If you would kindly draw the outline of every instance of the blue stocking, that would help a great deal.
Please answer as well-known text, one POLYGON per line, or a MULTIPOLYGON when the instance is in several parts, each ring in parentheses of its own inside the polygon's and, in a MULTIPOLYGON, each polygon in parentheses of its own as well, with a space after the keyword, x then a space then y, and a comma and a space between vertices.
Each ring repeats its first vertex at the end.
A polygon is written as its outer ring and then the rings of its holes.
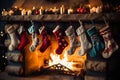
POLYGON ((87 32, 90 38, 91 38, 92 44, 92 50, 90 52, 90 57, 94 57, 98 55, 96 54, 99 54, 105 47, 105 45, 102 39, 99 35, 99 34, 96 29, 96 27, 91 27, 91 28, 87 30, 87 32))

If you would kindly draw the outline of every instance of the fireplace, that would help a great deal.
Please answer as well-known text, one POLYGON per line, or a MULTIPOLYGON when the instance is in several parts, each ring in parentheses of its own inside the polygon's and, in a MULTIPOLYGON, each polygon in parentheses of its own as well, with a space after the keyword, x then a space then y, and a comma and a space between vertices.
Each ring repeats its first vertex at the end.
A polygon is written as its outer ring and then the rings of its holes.
MULTIPOLYGON (((57 25, 60 25, 63 32, 71 25, 74 26, 74 30, 76 31, 76 30, 80 25, 79 20, 81 20, 85 24, 86 32, 87 30, 87 29, 91 28, 91 24, 95 23, 97 30, 103 28, 105 23, 104 18, 108 21, 116 26, 117 25, 118 27, 119 20, 120 22, 119 13, 105 13, 108 11, 102 13, 102 14, 98 12, 99 13, 93 11, 93 13, 91 12, 82 13, 74 11, 72 12, 75 14, 70 14, 66 12, 65 13, 65 14, 56 13, 50 11, 39 14, 37 12, 37 8, 36 8, 34 13, 30 15, 28 14, 22 14, 16 11, 15 11, 14 15, 9 14, 9 15, 6 14, 6 10, 5 13, 0 18, 1 21, 7 21, 8 26, 9 25, 13 25, 15 24, 20 26, 23 25, 25 29, 25 31, 28 31, 28 29, 32 24, 31 25, 31 20, 36 23, 35 24, 35 28, 38 30, 41 26, 45 26, 47 30, 48 34, 48 38, 51 42, 51 43, 48 48, 47 47, 45 51, 40 52, 40 48, 42 45, 42 36, 37 32, 36 31, 38 40, 39 38, 38 44, 40 45, 35 46, 35 50, 30 52, 30 48, 33 42, 32 41, 32 35, 30 34, 26 34, 29 43, 18 53, 22 54, 22 58, 17 59, 15 58, 16 62, 18 59, 21 64, 22 62, 22 69, 21 66, 17 68, 18 72, 19 73, 14 72, 14 67, 12 67, 13 72, 12 70, 11 72, 21 76, 29 76, 33 75, 37 73, 41 76, 43 75, 46 76, 50 76, 51 78, 51 74, 56 75, 61 75, 70 77, 72 76, 72 80, 74 80, 73 77, 74 78, 78 78, 76 80, 106 80, 111 75, 113 68, 114 70, 113 63, 117 61, 114 56, 114 55, 108 59, 104 59, 102 55, 101 54, 96 56, 97 57, 90 57, 90 51, 87 52, 83 55, 82 56, 78 54, 78 53, 81 48, 80 46, 76 48, 74 54, 69 55, 67 51, 70 47, 71 42, 70 41, 67 36, 63 33, 63 37, 68 43, 68 44, 64 49, 61 54, 57 54, 56 50, 58 47, 58 43, 56 38, 53 34, 53 31, 57 25), (113 22, 118 23, 115 25, 113 22), (111 61, 113 60, 114 62, 111 61)), ((71 7, 71 5, 73 5, 75 9, 78 5, 79 6, 76 1, 72 1, 68 0, 67 2, 71 3, 66 5, 66 1, 60 0, 63 2, 55 2, 52 0, 50 0, 54 2, 51 2, 47 0, 44 0, 48 2, 46 3, 44 2, 43 6, 47 11, 47 7, 51 7, 50 9, 54 9, 57 7, 53 8, 55 6, 59 7, 60 9, 61 5, 65 3, 65 8, 67 9, 71 7), (50 5, 46 6, 46 4, 50 5), (54 3, 55 5, 52 4, 54 3)), ((26 0, 22 0, 24 1, 17 0, 15 4, 13 6, 19 5, 17 6, 19 7, 26 8, 26 11, 32 11, 32 7, 38 2, 40 2, 40 0, 30 0, 32 1, 26 0), (27 3, 30 4, 33 2, 33 4, 28 6, 27 3)), ((89 0, 90 1, 90 5, 88 5, 88 0, 86 0, 85 4, 85 8, 86 7, 96 6, 96 2, 100 2, 101 3, 97 5, 101 5, 104 6, 101 2, 101 0, 97 0, 94 4, 94 0, 89 0)), ((114 31, 113 32, 114 34, 118 36, 119 31, 114 31)), ((80 42, 79 36, 75 34, 77 40, 80 42)), ((41 2, 40 4, 37 4, 36 7, 40 7, 41 2)), ((116 27, 111 27, 112 29, 116 28, 115 30, 118 28, 116 27)), ((85 2, 81 0, 80 3, 84 3, 85 2)), ((8 48, 8 45, 10 41, 6 41, 8 42, 7 46, 8 48)), ((3 28, 7 29, 6 26, 3 28)), ((8 32, 5 29, 6 33, 8 32)), ((68 80, 70 79, 66 79, 64 80, 68 80)), ((116 52, 119 53, 119 52, 120 51, 116 52)))
MULTIPOLYGON (((55 51, 58 45, 57 40, 56 42, 55 36, 51 35, 48 36, 51 42, 52 43, 50 47, 46 49, 47 50, 43 53, 41 53, 39 49, 40 49, 40 45, 36 48, 35 52, 31 53, 28 49, 29 49, 30 45, 26 46, 25 55, 25 60, 26 58, 25 64, 25 68, 26 74, 31 73, 32 69, 33 69, 34 72, 35 68, 38 70, 40 69, 40 72, 45 73, 47 72, 48 75, 48 73, 59 74, 69 75, 76 76, 80 76, 82 77, 84 75, 85 71, 85 66, 86 54, 82 56, 79 55, 78 52, 80 49, 80 47, 78 47, 73 55, 68 55, 67 50, 69 49, 70 45, 70 44, 63 50, 62 54, 58 55, 55 51), (33 62, 31 63, 30 62, 30 58, 33 62), (32 64, 35 61, 36 64, 32 64), (39 68, 36 68, 37 67, 39 68)), ((67 42, 70 43, 67 37, 65 36, 64 36, 67 42)), ((40 38, 42 37, 37 36, 40 38)))
MULTIPOLYGON (((83 76, 84 75, 85 67, 84 63, 85 65, 86 55, 82 56, 79 56, 77 52, 79 51, 79 48, 77 48, 76 53, 73 55, 68 55, 67 52, 67 48, 65 48, 64 53, 60 54, 62 55, 58 55, 55 53, 55 49, 54 51, 53 49, 54 53, 50 53, 50 58, 47 62, 46 60, 44 67, 43 65, 43 68, 48 70, 49 71, 54 71, 54 72, 58 71, 58 73, 66 74, 67 76, 67 74, 70 75, 79 76, 83 76)), ((53 42, 55 43, 55 41, 53 42)), ((53 44, 55 45, 57 44, 53 44)), ((54 47, 56 46, 52 46, 54 47)))

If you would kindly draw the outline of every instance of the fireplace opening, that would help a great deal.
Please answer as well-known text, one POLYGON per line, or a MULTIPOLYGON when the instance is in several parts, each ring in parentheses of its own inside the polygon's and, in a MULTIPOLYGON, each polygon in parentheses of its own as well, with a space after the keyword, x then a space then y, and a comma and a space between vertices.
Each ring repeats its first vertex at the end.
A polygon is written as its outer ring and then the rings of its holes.
MULTIPOLYGON (((85 71, 85 66, 86 54, 82 56, 79 55, 78 52, 80 49, 80 47, 77 47, 74 53, 75 54, 69 55, 67 52, 68 48, 69 50, 70 45, 69 45, 63 50, 62 54, 58 55, 58 53, 57 55, 55 51, 57 47, 58 42, 57 44, 57 41, 55 39, 55 37, 51 36, 48 38, 50 39, 52 44, 51 45, 47 50, 49 51, 45 51, 46 53, 41 54, 48 58, 45 59, 44 57, 44 63, 40 68, 40 72, 43 74, 56 74, 60 75, 58 74, 64 75, 77 76, 84 77, 85 71)), ((64 38, 67 40, 68 44, 70 43, 67 37, 64 38)), ((35 53, 39 54, 39 50, 38 52, 35 53)))
POLYGON ((84 66, 85 68, 84 63, 86 54, 83 58, 82 56, 81 58, 79 57, 77 58, 80 58, 79 61, 76 60, 78 59, 74 60, 70 60, 69 57, 71 57, 67 55, 67 51, 65 51, 64 55, 63 55, 61 59, 60 57, 62 56, 55 54, 51 53, 50 58, 50 60, 49 61, 45 61, 45 64, 42 68, 42 70, 46 70, 48 72, 52 72, 56 74, 56 73, 61 74, 69 75, 78 76, 83 76, 85 71, 85 70, 84 66))

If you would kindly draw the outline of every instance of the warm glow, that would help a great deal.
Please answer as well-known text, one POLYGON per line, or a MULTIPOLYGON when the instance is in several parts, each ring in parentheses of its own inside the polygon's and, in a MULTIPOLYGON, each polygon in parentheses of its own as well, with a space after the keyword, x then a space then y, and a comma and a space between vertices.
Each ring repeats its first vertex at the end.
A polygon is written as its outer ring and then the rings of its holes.
POLYGON ((72 69, 72 66, 73 62, 71 61, 72 62, 68 62, 68 56, 66 50, 63 57, 64 58, 60 58, 60 55, 54 54, 52 53, 50 54, 51 60, 49 60, 49 66, 51 66, 59 63, 65 66, 70 69, 72 69))
MULTIPOLYGON (((72 60, 69 59, 70 55, 67 54, 67 52, 66 50, 62 57, 60 56, 62 55, 58 55, 55 53, 51 53, 50 55, 51 59, 49 61, 49 66, 55 65, 60 63, 61 64, 73 71, 77 71, 80 72, 83 68, 84 70, 84 63, 86 59, 86 55, 85 55, 81 57, 80 55, 79 57, 79 61, 75 61, 74 58, 74 56, 72 60)), ((76 59, 78 59, 77 56, 76 59)))

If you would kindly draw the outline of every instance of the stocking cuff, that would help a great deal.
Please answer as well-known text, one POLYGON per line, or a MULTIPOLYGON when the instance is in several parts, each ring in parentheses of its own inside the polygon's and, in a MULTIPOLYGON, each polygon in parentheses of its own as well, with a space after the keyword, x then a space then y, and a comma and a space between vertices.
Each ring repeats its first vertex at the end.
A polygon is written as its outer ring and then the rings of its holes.
POLYGON ((35 26, 33 25, 28 28, 28 31, 31 35, 34 31, 35 33, 35 26))
POLYGON ((109 26, 107 24, 107 26, 99 30, 99 31, 101 34, 105 32, 109 32, 110 30, 109 26))
POLYGON ((80 35, 84 32, 85 32, 83 25, 79 26, 81 27, 78 27, 76 31, 78 35, 80 35))
POLYGON ((17 30, 20 35, 24 30, 25 32, 23 25, 20 25, 20 26, 17 30))
POLYGON ((74 28, 73 30, 72 26, 69 26, 65 32, 67 36, 69 36, 73 34, 74 34, 74 28))
POLYGON ((10 34, 14 32, 18 27, 15 26, 17 25, 12 25, 7 28, 7 32, 10 34))
POLYGON ((17 24, 13 24, 13 25, 16 31, 17 28, 18 30, 19 25, 17 24))
POLYGON ((101 29, 100 28, 100 32, 107 30, 109 27, 108 25, 106 26, 101 29))
POLYGON ((41 34, 45 28, 45 26, 43 26, 39 28, 39 33, 41 34))
POLYGON ((94 27, 91 27, 91 28, 87 30, 88 35, 91 36, 95 34, 97 34, 97 30, 96 27, 92 26, 94 27))
POLYGON ((53 29, 53 33, 54 33, 61 28, 60 27, 58 24, 54 30, 53 29))

